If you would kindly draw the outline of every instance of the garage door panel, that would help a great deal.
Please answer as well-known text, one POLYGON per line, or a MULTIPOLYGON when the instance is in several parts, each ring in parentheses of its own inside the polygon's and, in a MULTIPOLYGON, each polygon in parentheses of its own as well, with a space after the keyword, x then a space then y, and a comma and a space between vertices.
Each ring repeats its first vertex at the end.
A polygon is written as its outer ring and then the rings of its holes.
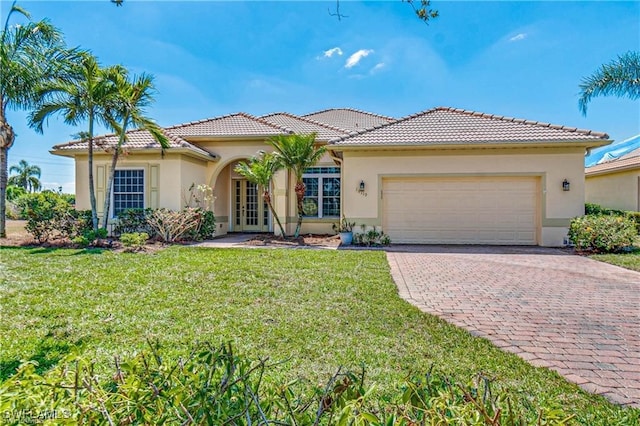
POLYGON ((383 229, 395 242, 418 243, 477 244, 536 244, 538 203, 537 198, 538 179, 533 177, 471 177, 461 178, 452 177, 448 178, 397 178, 383 179, 383 229))

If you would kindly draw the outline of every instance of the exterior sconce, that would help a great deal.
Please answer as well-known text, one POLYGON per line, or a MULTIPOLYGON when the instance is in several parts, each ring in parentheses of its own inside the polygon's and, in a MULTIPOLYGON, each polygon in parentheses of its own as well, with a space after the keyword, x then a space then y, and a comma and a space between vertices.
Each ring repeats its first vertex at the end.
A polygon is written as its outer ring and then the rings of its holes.
POLYGON ((366 192, 365 191, 365 184, 364 180, 361 180, 361 181, 358 187, 358 191, 362 193, 366 192))
POLYGON ((566 179, 564 179, 562 183, 562 187, 563 191, 570 191, 570 182, 566 179))

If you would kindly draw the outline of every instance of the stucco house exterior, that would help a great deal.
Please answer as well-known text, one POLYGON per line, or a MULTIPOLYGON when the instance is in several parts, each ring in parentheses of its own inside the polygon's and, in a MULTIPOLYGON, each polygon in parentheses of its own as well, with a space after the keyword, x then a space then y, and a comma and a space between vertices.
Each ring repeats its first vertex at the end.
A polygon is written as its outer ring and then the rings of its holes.
POLYGON ((640 147, 614 160, 599 164, 586 168, 585 173, 586 184, 585 195, 587 202, 601 205, 607 208, 629 211, 640 211, 640 147))
MULTIPOLYGON (((129 131, 125 155, 118 164, 112 211, 115 215, 124 208, 149 207, 183 208, 185 193, 192 184, 207 184, 214 189, 213 209, 217 220, 217 234, 252 231, 261 232, 274 230, 271 218, 255 187, 233 171, 236 164, 270 148, 265 142, 273 135, 316 132, 318 143, 327 146, 327 153, 320 163, 305 174, 306 193, 304 233, 329 233, 342 214, 358 224, 380 227, 397 243, 498 244, 560 246, 564 243, 570 219, 583 213, 585 199, 584 156, 585 150, 610 143, 607 134, 562 126, 445 107, 439 107, 399 119, 351 109, 330 109, 301 116, 285 113, 275 113, 258 117, 239 113, 164 128, 172 147, 163 154, 148 132, 129 131)), ((74 157, 76 167, 76 202, 79 209, 88 209, 87 143, 75 141, 53 147, 52 154, 74 157)), ((274 206, 289 233, 294 231, 296 219, 294 181, 286 172, 279 172, 274 180, 272 189, 274 206)), ((98 136, 94 159, 98 207, 103 205, 109 161, 108 149, 116 143, 115 136, 98 136)))

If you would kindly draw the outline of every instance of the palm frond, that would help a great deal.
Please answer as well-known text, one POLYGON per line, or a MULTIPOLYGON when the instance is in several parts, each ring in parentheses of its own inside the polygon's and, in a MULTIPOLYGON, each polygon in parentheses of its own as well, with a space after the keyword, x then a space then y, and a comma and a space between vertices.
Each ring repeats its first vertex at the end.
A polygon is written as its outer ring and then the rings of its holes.
POLYGON ((621 55, 615 60, 603 65, 593 74, 583 79, 580 85, 580 90, 579 107, 583 115, 586 115, 589 102, 595 97, 602 96, 609 96, 626 97, 633 100, 640 99, 640 52, 634 51, 630 51, 621 55))

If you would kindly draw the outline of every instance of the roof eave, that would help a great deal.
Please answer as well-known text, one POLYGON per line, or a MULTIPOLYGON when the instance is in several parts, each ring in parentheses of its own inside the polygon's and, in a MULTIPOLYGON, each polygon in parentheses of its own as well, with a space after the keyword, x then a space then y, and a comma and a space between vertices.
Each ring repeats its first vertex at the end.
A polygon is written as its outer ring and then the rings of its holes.
MULTIPOLYGON (((635 169, 640 169, 640 160, 639 162, 628 164, 621 166, 614 166, 609 168, 591 171, 587 170, 590 168, 585 168, 585 176, 588 177, 623 172, 635 169)), ((597 167, 596 165, 592 167, 597 167)))
MULTIPOLYGON (((196 150, 182 147, 182 148, 173 147, 164 150, 165 153, 178 153, 187 155, 209 161, 217 161, 221 158, 213 153, 200 152, 196 150)), ((83 149, 71 150, 63 150, 54 148, 48 152, 54 155, 69 157, 74 158, 78 155, 86 155, 88 151, 83 149)), ((162 148, 130 148, 125 151, 130 152, 146 153, 162 153, 162 148)))
POLYGON ((591 140, 577 139, 579 140, 561 141, 525 141, 521 142, 517 141, 502 141, 453 143, 431 144, 413 144, 409 143, 395 144, 368 143, 348 144, 342 144, 334 142, 330 143, 331 149, 337 150, 378 149, 382 150, 395 149, 407 150, 410 149, 424 149, 429 150, 436 149, 503 148, 507 147, 512 148, 547 148, 570 147, 575 148, 579 147, 587 149, 603 146, 610 144, 613 140, 591 140))

